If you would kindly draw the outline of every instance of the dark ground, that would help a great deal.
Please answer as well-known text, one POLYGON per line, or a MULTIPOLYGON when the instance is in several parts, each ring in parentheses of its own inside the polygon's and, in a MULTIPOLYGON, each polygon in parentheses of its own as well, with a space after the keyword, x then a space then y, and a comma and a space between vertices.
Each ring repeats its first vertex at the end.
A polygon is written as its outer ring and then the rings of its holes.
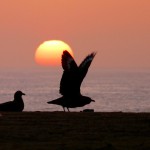
POLYGON ((82 150, 80 149, 89 150, 150 150, 150 113, 104 113, 98 112, 94 113, 90 112, 77 112, 72 112, 68 113, 60 112, 25 112, 21 113, 2 113, 2 116, 0 118, 0 150, 51 150, 49 149, 56 150, 75 150, 73 149, 82 150))

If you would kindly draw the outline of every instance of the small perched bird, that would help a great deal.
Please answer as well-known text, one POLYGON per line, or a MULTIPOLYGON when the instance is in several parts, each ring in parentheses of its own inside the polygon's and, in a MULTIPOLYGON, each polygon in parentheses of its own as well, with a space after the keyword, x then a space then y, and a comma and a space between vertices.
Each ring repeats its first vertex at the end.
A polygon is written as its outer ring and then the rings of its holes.
POLYGON ((26 95, 20 91, 17 91, 14 95, 14 100, 12 101, 7 102, 0 104, 0 111, 11 112, 22 112, 24 108, 24 101, 23 103, 22 95, 26 95))
POLYGON ((61 63, 62 63, 62 67, 64 71, 60 82, 60 89, 59 91, 61 95, 62 93, 62 97, 59 98, 48 102, 46 103, 50 104, 54 104, 62 106, 65 112, 65 106, 69 112, 69 108, 82 107, 87 104, 88 104, 95 101, 90 98, 85 96, 82 96, 80 92, 80 87, 82 82, 88 71, 88 69, 90 65, 96 54, 94 52, 88 55, 82 62, 78 67, 77 65, 73 58, 67 50, 63 51, 61 63))

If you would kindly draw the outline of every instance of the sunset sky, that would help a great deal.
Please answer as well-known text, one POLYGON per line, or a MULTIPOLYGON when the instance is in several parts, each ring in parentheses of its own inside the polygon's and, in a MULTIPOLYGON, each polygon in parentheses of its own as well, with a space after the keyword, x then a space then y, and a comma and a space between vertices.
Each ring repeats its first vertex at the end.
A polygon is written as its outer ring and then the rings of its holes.
POLYGON ((0 2, 0 21, 1 19, 0 28, 0 69, 9 69, 38 68, 42 67, 35 63, 34 58, 35 52, 38 46, 44 41, 56 39, 65 41, 73 49, 75 58, 78 64, 88 54, 93 51, 97 51, 97 55, 94 60, 92 66, 93 68, 104 69, 150 69, 150 0, 6 0, 0 2))

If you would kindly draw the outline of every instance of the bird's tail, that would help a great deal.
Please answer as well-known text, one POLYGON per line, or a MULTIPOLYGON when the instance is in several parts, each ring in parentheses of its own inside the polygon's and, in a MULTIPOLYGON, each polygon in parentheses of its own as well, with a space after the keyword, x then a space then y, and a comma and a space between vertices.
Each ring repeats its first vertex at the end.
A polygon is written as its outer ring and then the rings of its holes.
POLYGON ((56 100, 53 100, 46 103, 50 104, 54 104, 54 101, 56 100))
POLYGON ((49 104, 54 104, 61 105, 62 103, 63 98, 61 96, 60 98, 46 102, 49 104))
POLYGON ((56 100, 53 100, 51 101, 46 102, 49 104, 56 104, 56 100))

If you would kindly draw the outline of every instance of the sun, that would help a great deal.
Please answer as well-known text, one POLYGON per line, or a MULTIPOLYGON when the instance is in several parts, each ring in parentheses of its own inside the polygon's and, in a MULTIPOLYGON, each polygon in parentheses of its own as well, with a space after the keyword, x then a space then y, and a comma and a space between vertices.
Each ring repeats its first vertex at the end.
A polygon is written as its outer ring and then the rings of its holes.
POLYGON ((50 41, 46 41, 39 45, 39 46, 36 51, 35 56, 35 62, 40 65, 45 66, 59 66, 61 63, 61 57, 64 50, 67 50, 73 57, 73 52, 69 45, 66 43, 60 40, 48 40, 50 41))

